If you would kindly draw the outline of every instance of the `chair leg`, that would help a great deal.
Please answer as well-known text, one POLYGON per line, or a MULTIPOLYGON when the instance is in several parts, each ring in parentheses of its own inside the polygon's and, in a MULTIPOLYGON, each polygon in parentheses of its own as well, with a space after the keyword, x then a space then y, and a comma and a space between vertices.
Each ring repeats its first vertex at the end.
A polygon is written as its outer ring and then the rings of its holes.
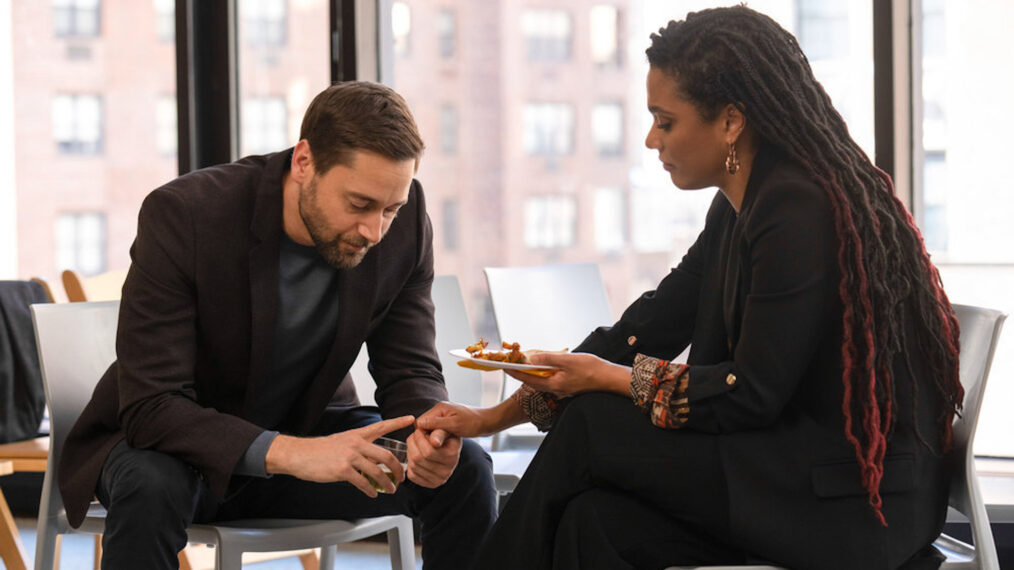
POLYGON ((179 570, 193 570, 193 566, 190 562, 189 556, 187 552, 187 548, 186 547, 178 552, 178 556, 179 570))
POLYGON ((0 492, 0 556, 8 570, 26 570, 27 556, 18 531, 17 527, 4 496, 0 492))
POLYGON ((337 545, 328 545, 322 547, 320 551, 320 555, 319 570, 334 570, 337 551, 337 545))
POLYGON ((399 523, 398 526, 387 531, 392 569, 409 570, 414 570, 414 563, 415 547, 411 524, 410 522, 399 523))
POLYGON ((41 514, 36 535, 35 564, 35 568, 39 570, 52 570, 59 567, 58 562, 58 536, 54 530, 55 524, 53 521, 45 519, 41 514))
POLYGON ((53 564, 52 569, 59 570, 61 566, 60 562, 61 558, 62 542, 63 534, 58 534, 55 538, 55 542, 53 550, 53 564))
POLYGON ((241 570, 242 564, 242 551, 220 540, 215 546, 216 556, 216 570, 241 570))
POLYGON ((101 566, 102 552, 102 535, 97 533, 94 537, 94 570, 100 570, 101 566))
POLYGON ((311 550, 298 556, 304 570, 319 570, 320 568, 317 555, 315 550, 311 550))

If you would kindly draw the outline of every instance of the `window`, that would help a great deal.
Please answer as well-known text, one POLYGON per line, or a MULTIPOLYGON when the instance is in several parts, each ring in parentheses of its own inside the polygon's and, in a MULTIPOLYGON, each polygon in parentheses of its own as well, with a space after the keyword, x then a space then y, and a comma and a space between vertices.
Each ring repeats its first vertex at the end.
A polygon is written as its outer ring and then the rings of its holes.
MULTIPOLYGON (((429 147, 419 166, 418 178, 424 182, 437 235, 445 222, 440 219, 445 200, 457 203, 457 250, 448 250, 440 234, 435 236, 435 271, 458 275, 477 334, 496 337, 495 318, 481 299, 487 295, 482 267, 595 261, 600 264, 612 305, 617 311, 661 280, 698 236, 715 191, 682 192, 674 188, 656 153, 641 144, 652 120, 645 108, 646 48, 649 36, 672 19, 685 17, 686 3, 657 0, 634 2, 626 0, 487 2, 468 0, 394 0, 377 4, 391 8, 377 20, 391 29, 381 31, 381 80, 398 90, 409 102, 429 147), (440 54, 441 11, 452 11, 459 42, 452 67, 440 54), (456 134, 456 152, 448 153, 452 129, 456 134)), ((850 51, 840 58, 821 60, 815 71, 865 150, 873 156, 872 0, 847 0, 847 18, 834 20, 850 51)), ((798 28, 796 0, 753 6, 767 11, 791 32, 798 28)), ((693 9, 735 3, 727 0, 695 2, 693 9)))
POLYGON ((75 154, 94 155, 102 152, 102 125, 103 121, 100 96, 95 95, 73 94, 65 94, 54 97, 52 105, 52 121, 53 135, 60 153, 65 154, 75 154))
POLYGON ((576 226, 576 202, 573 197, 556 195, 531 197, 526 200, 524 210, 524 243, 529 248, 556 248, 572 246, 575 242, 576 226))
POLYGON ((599 103, 592 108, 592 131, 593 139, 597 153, 601 156, 618 156, 623 154, 623 106, 619 103, 599 103))
POLYGON ((56 250, 55 255, 56 265, 55 270, 72 269, 86 276, 104 272, 107 266, 106 255, 107 240, 106 235, 106 218, 104 213, 73 213, 60 215, 56 222, 55 233, 56 250))
POLYGON ((284 99, 280 97, 266 97, 262 98, 251 98, 243 101, 241 109, 242 113, 241 124, 241 154, 245 155, 254 154, 264 154, 283 150, 289 146, 286 128, 287 113, 284 99))
MULTIPOLYGON (((915 24, 919 31, 914 42, 912 66, 921 82, 913 85, 915 136, 913 152, 914 186, 913 211, 952 303, 979 305, 1014 314, 1014 224, 1010 224, 1010 212, 1014 210, 1014 191, 1003 155, 1014 125, 1006 95, 1014 88, 1014 71, 1008 62, 1013 43, 1006 23, 1014 20, 1014 3, 994 3, 989 10, 975 9, 965 3, 940 0, 915 1, 915 24)), ((1014 374, 1014 335, 1007 332, 999 338, 974 442, 976 455, 1014 456, 1014 418, 1007 409, 1014 398, 1014 384, 1006 381, 1014 374)))
POLYGON ((457 154, 458 144, 458 116, 457 107, 452 104, 444 104, 441 106, 440 119, 440 142, 442 153, 449 155, 457 154))
POLYGON ((453 11, 444 8, 437 13, 437 28, 439 52, 442 59, 449 59, 454 57, 456 52, 456 29, 455 15, 453 11))
POLYGON ((523 113, 523 126, 524 148, 527 153, 533 155, 552 156, 570 154, 573 149, 573 129, 574 123, 572 106, 564 103, 530 103, 525 105, 523 113))
POLYGON ((596 250, 606 253, 621 251, 625 245, 625 209, 623 193, 621 189, 613 188, 597 188, 594 195, 594 231, 596 250))
POLYGON ((287 17, 286 10, 287 2, 283 0, 239 0, 238 13, 242 20, 243 33, 247 43, 252 45, 279 46, 285 45, 287 40, 287 17))
POLYGON ((572 39, 572 25, 570 16, 566 11, 551 9, 524 9, 521 18, 521 25, 526 51, 526 56, 529 61, 554 62, 565 62, 571 59, 572 39))
POLYGON ((57 37, 97 37, 100 32, 100 0, 52 0, 54 32, 57 37))
POLYGON ((455 198, 443 200, 442 213, 443 243, 446 251, 456 251, 459 246, 459 201, 455 198))
POLYGON ((327 0, 240 0, 238 19, 238 35, 241 41, 237 41, 238 83, 239 156, 277 152, 286 149, 297 141, 304 112, 314 96, 331 83, 330 4, 327 0))
POLYGON ((157 36, 160 41, 167 42, 175 42, 175 0, 154 0, 157 36))
POLYGON ((156 104, 155 129, 156 145, 159 155, 170 157, 175 157, 177 153, 178 143, 177 104, 175 94, 170 95, 161 95, 156 104))
POLYGON ((598 5, 591 8, 590 15, 590 36, 592 61, 599 66, 615 66, 620 64, 619 11, 615 6, 607 5, 598 5))
POLYGON ((848 4, 839 0, 798 0, 797 8, 799 43, 810 60, 818 60, 840 58, 848 55, 849 51, 848 23, 849 9, 848 4))
POLYGON ((407 3, 399 1, 395 1, 392 6, 391 17, 392 33, 394 41, 394 52, 397 57, 407 57, 410 53, 411 11, 407 3))
POLYGON ((175 42, 161 41, 156 33, 157 22, 173 8, 173 0, 28 0, 14 3, 0 18, 0 34, 8 50, 0 59, 0 138, 0 182, 0 279, 24 279, 35 274, 58 284, 61 270, 71 268, 86 273, 125 269, 130 262, 129 249, 135 235, 139 205, 146 194, 177 175, 175 155, 174 96, 176 89, 175 42))

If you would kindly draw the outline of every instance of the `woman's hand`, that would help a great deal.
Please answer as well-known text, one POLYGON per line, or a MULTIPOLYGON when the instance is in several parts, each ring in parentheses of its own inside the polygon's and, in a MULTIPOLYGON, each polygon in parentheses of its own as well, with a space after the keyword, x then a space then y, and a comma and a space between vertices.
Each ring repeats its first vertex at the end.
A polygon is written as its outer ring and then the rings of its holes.
POLYGON ((615 392, 624 395, 630 395, 631 368, 615 364, 591 354, 579 353, 537 353, 529 356, 529 363, 554 367, 558 372, 548 377, 539 376, 518 371, 506 370, 507 374, 539 391, 548 392, 560 397, 571 396, 584 392, 595 391, 615 392))
POLYGON ((416 422, 417 429, 429 431, 434 430, 442 430, 459 437, 480 437, 490 435, 521 423, 528 421, 523 411, 513 398, 508 398, 492 408, 474 408, 449 402, 440 402, 419 417, 416 422))
POLYGON ((429 431, 440 429, 459 437, 479 437, 491 434, 489 426, 488 409, 474 408, 449 402, 439 402, 432 408, 420 416, 416 422, 417 429, 429 431))

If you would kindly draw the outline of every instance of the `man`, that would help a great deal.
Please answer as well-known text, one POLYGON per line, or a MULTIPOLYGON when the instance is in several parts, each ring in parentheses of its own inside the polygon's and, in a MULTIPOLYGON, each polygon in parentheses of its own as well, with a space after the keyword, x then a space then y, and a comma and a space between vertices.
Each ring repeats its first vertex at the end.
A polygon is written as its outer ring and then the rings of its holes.
POLYGON ((410 430, 414 417, 447 397, 434 346, 432 233, 420 184, 412 179, 424 146, 407 105, 395 91, 374 83, 352 82, 331 86, 316 97, 305 114, 299 142, 287 152, 253 157, 187 174, 152 192, 143 203, 120 308, 116 362, 107 370, 65 444, 59 482, 71 524, 79 525, 93 494, 108 508, 102 568, 174 568, 189 523, 256 517, 301 518, 354 518, 403 512, 420 518, 425 568, 466 569, 495 517, 495 497, 490 460, 477 445, 440 431, 410 430), (360 406, 348 371, 364 341, 369 349, 379 409, 360 406), (407 475, 391 454, 370 443, 379 436, 397 430, 409 434, 407 475), (381 474, 380 462, 393 472, 398 486, 381 474), (382 484, 387 494, 378 494, 366 476, 382 484))

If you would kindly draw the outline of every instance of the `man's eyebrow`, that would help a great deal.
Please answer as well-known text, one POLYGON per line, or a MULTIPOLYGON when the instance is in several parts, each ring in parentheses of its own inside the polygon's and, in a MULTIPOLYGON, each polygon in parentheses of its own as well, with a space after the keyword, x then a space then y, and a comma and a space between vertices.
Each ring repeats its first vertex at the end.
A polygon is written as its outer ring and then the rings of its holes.
MULTIPOLYGON (((369 196, 353 191, 349 191, 347 194, 349 197, 367 202, 367 204, 372 205, 377 203, 377 200, 369 196)), ((402 207, 407 203, 407 199, 391 205, 392 206, 402 207)))

